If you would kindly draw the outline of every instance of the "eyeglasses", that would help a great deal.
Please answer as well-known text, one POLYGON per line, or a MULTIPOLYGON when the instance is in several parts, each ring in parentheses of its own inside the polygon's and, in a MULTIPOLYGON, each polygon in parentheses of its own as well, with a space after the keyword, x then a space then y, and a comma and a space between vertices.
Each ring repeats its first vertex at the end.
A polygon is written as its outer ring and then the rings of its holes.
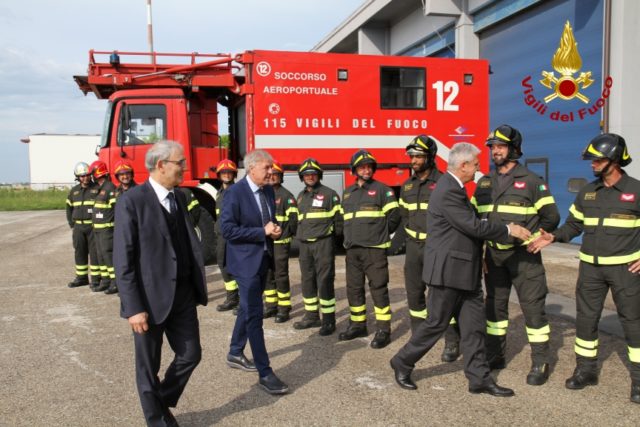
POLYGON ((167 162, 175 164, 183 168, 186 167, 187 161, 184 157, 183 159, 177 160, 164 160, 164 162, 167 162))

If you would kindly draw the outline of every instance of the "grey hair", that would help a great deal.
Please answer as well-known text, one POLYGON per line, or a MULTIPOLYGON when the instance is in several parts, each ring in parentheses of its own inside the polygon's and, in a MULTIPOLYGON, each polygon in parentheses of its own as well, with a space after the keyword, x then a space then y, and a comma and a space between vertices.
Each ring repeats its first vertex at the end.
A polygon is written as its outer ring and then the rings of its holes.
POLYGON ((274 158, 270 155, 266 150, 257 149, 250 152, 245 156, 244 161, 245 169, 250 170, 259 163, 265 161, 272 163, 274 158))
POLYGON ((481 151, 475 146, 469 143, 462 142, 454 144, 449 153, 448 158, 448 165, 447 169, 452 172, 458 170, 462 163, 466 162, 473 161, 481 151))
POLYGON ((174 151, 179 150, 183 150, 182 145, 174 141, 166 140, 162 140, 155 143, 147 152, 145 158, 145 166, 149 173, 156 169, 157 161, 165 161, 169 159, 174 151))

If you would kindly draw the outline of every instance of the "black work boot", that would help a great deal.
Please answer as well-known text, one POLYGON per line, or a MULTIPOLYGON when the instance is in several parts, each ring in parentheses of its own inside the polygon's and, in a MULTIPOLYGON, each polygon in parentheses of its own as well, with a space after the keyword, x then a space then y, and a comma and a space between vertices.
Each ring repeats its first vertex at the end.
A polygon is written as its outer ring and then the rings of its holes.
POLYGON ((375 334, 373 339, 371 342, 370 346, 375 349, 380 349, 385 347, 390 344, 391 340, 390 338, 391 334, 390 331, 384 330, 378 330, 375 334))
POLYGON ((349 325, 344 332, 340 333, 338 337, 340 341, 346 341, 361 337, 366 337, 368 334, 367 327, 365 322, 354 322, 350 321, 349 325))
POLYGON ((321 327, 319 331, 319 335, 323 336, 327 336, 333 334, 336 329, 335 317, 335 313, 323 313, 322 323, 321 327))
POLYGON ((221 312, 226 311, 232 310, 238 306, 239 302, 239 297, 238 290, 234 290, 232 291, 227 291, 227 293, 225 301, 217 306, 216 309, 221 312))
POLYGON ((103 292, 109 288, 111 284, 111 280, 107 278, 108 279, 103 278, 100 282, 99 286, 95 288, 92 289, 93 292, 103 292))
POLYGON ((276 316, 278 309, 276 305, 274 304, 265 304, 263 315, 264 320, 265 319, 276 316))
POLYGON ((76 276, 73 281, 69 282, 67 286, 71 288, 79 287, 89 285, 89 283, 87 277, 83 276, 76 276))
POLYGON ((543 385, 548 380, 549 376, 549 363, 533 363, 531 369, 526 378, 527 384, 535 386, 543 385))
POLYGON ((286 307, 278 307, 277 309, 277 313, 275 316, 275 323, 282 323, 287 322, 290 318, 290 308, 286 307))
POLYGON ((631 402, 640 404, 640 382, 632 382, 630 396, 630 400, 631 402))
POLYGON ((321 327, 321 323, 320 318, 318 312, 313 312, 307 311, 304 316, 302 320, 294 323, 293 325, 294 329, 301 330, 311 328, 321 327))
POLYGON ((444 362, 450 363, 456 361, 460 355, 459 342, 445 342, 445 346, 442 354, 440 359, 444 362))
POLYGON ((118 293, 118 289, 115 280, 113 280, 112 279, 111 284, 108 289, 107 289, 103 292, 108 295, 118 293))
POLYGON ((576 390, 584 389, 587 386, 594 385, 598 385, 598 375, 595 371, 586 369, 580 367, 576 367, 572 376, 566 380, 565 385, 567 389, 576 390))

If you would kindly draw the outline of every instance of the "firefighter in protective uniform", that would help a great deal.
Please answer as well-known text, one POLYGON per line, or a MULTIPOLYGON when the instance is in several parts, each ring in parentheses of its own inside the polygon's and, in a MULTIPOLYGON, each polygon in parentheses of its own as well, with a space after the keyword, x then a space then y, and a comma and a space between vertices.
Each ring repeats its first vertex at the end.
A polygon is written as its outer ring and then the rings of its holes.
MULTIPOLYGON (((548 292, 545 271, 540 254, 528 253, 526 246, 529 242, 519 243, 514 240, 506 244, 487 241, 485 251, 485 282, 487 294, 485 304, 487 323, 487 360, 491 369, 503 369, 506 365, 505 358, 507 331, 509 322, 508 309, 511 286, 515 288, 524 317, 528 340, 531 347, 532 366, 526 380, 529 385, 542 385, 548 380, 550 356, 549 344, 550 328, 545 311, 546 296, 548 292)), ((540 228, 551 231, 555 230, 560 220, 559 212, 545 182, 517 161, 522 155, 522 136, 518 130, 508 125, 501 125, 489 135, 487 142, 495 168, 478 181, 472 201, 482 218, 498 223, 507 224, 513 222, 530 230, 534 237, 540 228)))
POLYGON ((289 257, 291 242, 296 233, 298 220, 298 210, 295 198, 282 184, 284 180, 284 170, 281 164, 274 160, 270 182, 275 194, 275 217, 282 230, 280 238, 274 241, 274 267, 268 271, 264 295, 265 305, 264 318, 275 317, 275 323, 283 323, 289 320, 291 308, 291 297, 289 271, 289 257))
POLYGON ((335 257, 336 237, 342 235, 343 224, 339 196, 335 191, 321 183, 323 170, 317 159, 309 158, 302 162, 298 170, 299 179, 305 184, 305 189, 299 193, 297 201, 299 214, 296 238, 299 242, 299 259, 302 291, 305 313, 302 320, 294 323, 294 329, 304 329, 320 327, 319 335, 326 336, 333 334, 336 328, 335 315, 335 257), (319 311, 323 314, 321 320, 319 311))
POLYGON ((89 285, 89 271, 91 271, 91 283, 99 286, 100 276, 100 270, 95 247, 92 225, 92 213, 98 189, 92 180, 89 164, 79 161, 74 168, 74 175, 79 184, 75 185, 70 191, 66 200, 66 213, 67 221, 72 230, 72 237, 75 261, 75 278, 67 285, 71 288, 89 285), (92 262, 89 267, 89 258, 92 262))
POLYGON ((360 150, 353 154, 350 162, 352 174, 356 176, 356 183, 345 189, 343 194, 342 211, 344 222, 344 246, 346 250, 346 271, 347 293, 350 310, 350 320, 348 328, 339 335, 339 340, 343 341, 368 336, 366 321, 365 276, 369 281, 370 292, 373 299, 377 326, 377 331, 370 346, 377 349, 386 347, 390 342, 391 309, 388 292, 389 275, 386 248, 390 247, 390 234, 394 232, 400 222, 398 203, 392 190, 373 178, 377 165, 375 158, 367 150, 360 150))
MULTIPOLYGON (((236 281, 227 271, 225 265, 225 258, 226 242, 223 237, 218 220, 214 225, 214 229, 216 236, 216 253, 217 261, 223 280, 226 293, 225 301, 217 306, 217 311, 227 311, 236 309, 239 303, 239 296, 238 285, 236 281)), ((225 193, 228 188, 235 183, 238 170, 234 161, 227 159, 223 159, 218 164, 215 169, 217 176, 221 183, 216 199, 216 218, 219 218, 223 203, 225 193)))
POLYGON ((116 163, 114 170, 114 174, 119 184, 116 188, 115 192, 116 196, 116 201, 123 193, 136 186, 137 184, 134 179, 134 170, 130 162, 125 160, 121 160, 116 163))
POLYGON ((111 286, 111 282, 115 283, 115 273, 113 263, 113 235, 115 215, 115 204, 116 200, 115 189, 115 185, 111 182, 109 172, 107 166, 103 161, 97 160, 91 164, 92 175, 98 187, 98 193, 96 197, 93 212, 93 231, 100 267, 101 278, 99 286, 92 286, 91 290, 95 292, 100 292, 107 291, 111 286))
MULTIPOLYGON (((435 161, 437 152, 437 144, 434 139, 426 135, 417 135, 406 148, 406 154, 410 157, 413 174, 401 187, 399 203, 399 209, 406 234, 406 252, 404 269, 405 285, 410 317, 410 323, 412 332, 427 317, 426 300, 425 295, 426 285, 422 279, 424 248, 426 239, 427 211, 430 196, 443 172, 437 169, 435 161)), ((445 348, 441 360, 448 362, 454 362, 459 356, 459 335, 455 318, 445 334, 445 348)))
POLYGON ((630 401, 640 404, 640 182, 626 174, 622 168, 632 162, 624 140, 620 135, 608 133, 597 136, 587 146, 582 154, 583 160, 589 160, 596 179, 582 188, 578 193, 564 224, 552 233, 542 232, 542 236, 529 245, 529 250, 535 254, 553 241, 566 242, 583 233, 579 255, 580 261, 576 292, 576 303, 577 307, 575 349, 577 366, 573 374, 565 383, 566 387, 574 390, 598 384, 598 326, 607 292, 611 290, 627 344, 631 383, 630 401))

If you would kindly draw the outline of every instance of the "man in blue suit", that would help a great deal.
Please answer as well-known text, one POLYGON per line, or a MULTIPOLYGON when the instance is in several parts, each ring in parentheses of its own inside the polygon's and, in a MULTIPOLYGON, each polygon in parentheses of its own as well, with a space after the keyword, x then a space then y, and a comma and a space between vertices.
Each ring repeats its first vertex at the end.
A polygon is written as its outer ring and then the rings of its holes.
POLYGON ((148 426, 177 426, 176 421, 168 408, 176 406, 191 374, 202 358, 196 304, 207 305, 207 293, 202 254, 188 214, 185 195, 175 189, 182 181, 186 162, 182 146, 172 141, 159 141, 146 154, 145 163, 150 175, 149 180, 123 194, 116 205, 114 239, 114 265, 121 303, 121 316, 127 319, 134 333, 136 376, 137 387, 145 419, 148 426), (157 377, 160 368, 163 334, 166 336, 175 356, 162 381, 157 377))
POLYGON ((286 394, 290 388, 272 372, 264 341, 262 296, 265 286, 268 269, 273 267, 274 240, 278 239, 282 232, 281 227, 275 223, 275 198, 273 189, 268 185, 272 170, 273 159, 266 151, 256 150, 247 154, 244 159, 247 175, 227 190, 220 218, 220 228, 227 243, 225 261, 227 270, 236 279, 239 289, 240 302, 226 363, 231 367, 253 372, 257 371, 259 375, 259 385, 270 394, 286 394), (243 353, 248 340, 250 344, 255 364, 248 360, 243 353))

